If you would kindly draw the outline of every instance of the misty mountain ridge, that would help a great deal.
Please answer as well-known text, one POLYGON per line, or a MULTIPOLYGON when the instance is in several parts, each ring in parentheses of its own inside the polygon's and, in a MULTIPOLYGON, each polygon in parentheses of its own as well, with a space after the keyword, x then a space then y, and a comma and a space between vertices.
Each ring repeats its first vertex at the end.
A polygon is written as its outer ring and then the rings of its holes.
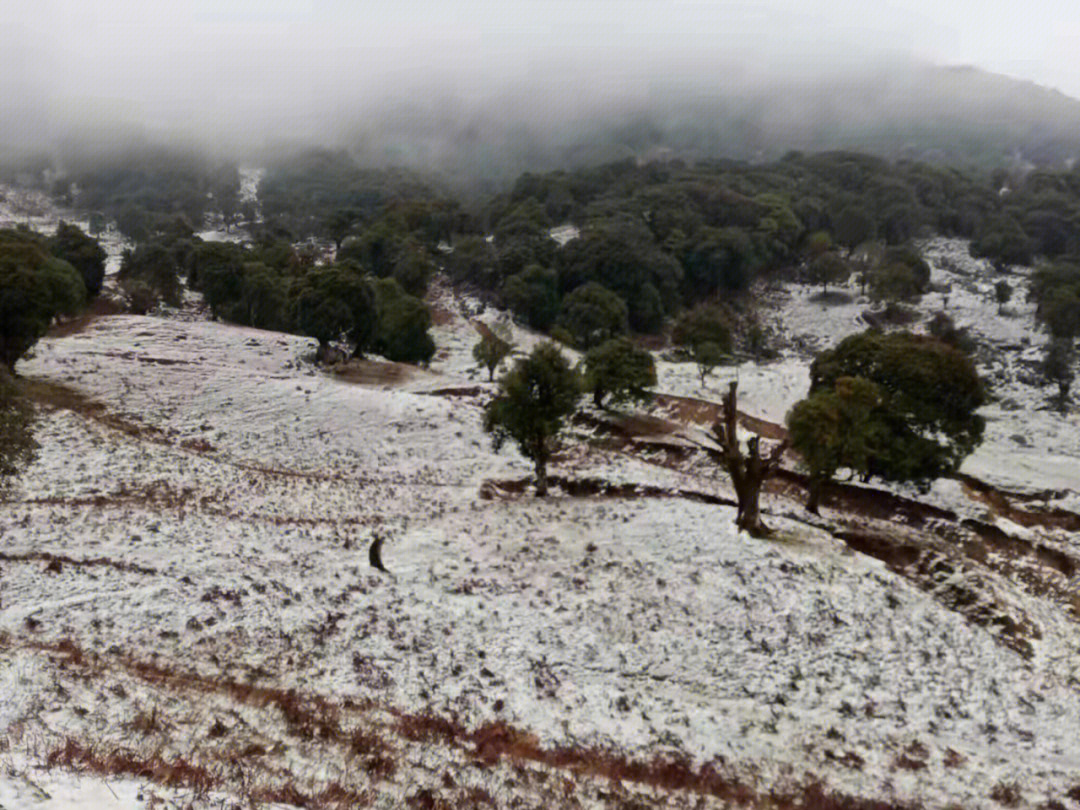
POLYGON ((543 77, 488 93, 448 87, 387 94, 377 100, 350 99, 346 89, 331 109, 315 110, 310 101, 293 108, 238 109, 230 119, 169 116, 158 105, 153 115, 140 116, 139 104, 65 100, 40 108, 22 98, 9 100, 3 119, 8 164, 45 151, 61 171, 157 145, 198 149, 217 158, 259 164, 310 146, 345 148, 364 167, 399 166, 437 177, 460 193, 485 194, 505 190, 521 173, 577 168, 620 160, 680 159, 689 162, 705 159, 774 160, 789 151, 857 150, 895 159, 922 160, 980 172, 1027 162, 1044 167, 1068 166, 1080 152, 1080 101, 1036 84, 966 66, 947 67, 896 61, 793 78, 759 78, 736 69, 657 72, 647 67, 614 79, 603 73, 576 76, 568 69, 545 72, 543 77))
POLYGON ((675 81, 659 82, 632 100, 598 98, 587 110, 579 101, 574 116, 543 115, 552 105, 540 91, 480 102, 467 116, 459 109, 413 101, 398 103, 369 118, 349 146, 361 162, 404 164, 419 169, 441 166, 454 186, 480 186, 490 191, 506 184, 522 172, 576 168, 616 160, 680 159, 689 162, 705 159, 774 160, 789 151, 856 150, 892 159, 923 160, 981 172, 1026 161, 1045 167, 1065 166, 1080 153, 1080 102, 1053 89, 968 67, 921 66, 904 70, 889 66, 856 75, 740 87, 725 85, 713 93, 675 81), (531 110, 525 109, 524 98, 532 99, 531 110))

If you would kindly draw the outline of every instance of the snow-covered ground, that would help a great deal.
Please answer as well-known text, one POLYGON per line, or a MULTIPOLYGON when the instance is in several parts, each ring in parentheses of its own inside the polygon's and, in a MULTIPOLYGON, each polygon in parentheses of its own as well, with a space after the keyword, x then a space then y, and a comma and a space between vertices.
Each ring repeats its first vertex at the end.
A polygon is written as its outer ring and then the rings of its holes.
MULTIPOLYGON (((1019 806, 1039 806, 1080 784, 1080 636, 1075 610, 998 568, 979 570, 982 591, 1039 629, 1028 658, 1003 645, 999 635, 872 557, 855 554, 783 496, 765 497, 777 540, 754 540, 734 530, 732 508, 676 497, 481 497, 483 482, 526 479, 532 467, 510 448, 496 455, 480 428, 487 376, 470 357, 479 322, 508 333, 523 353, 541 339, 489 307, 435 284, 437 355, 430 369, 390 384, 356 385, 310 366, 313 340, 186 318, 101 317, 79 334, 43 340, 18 369, 28 379, 72 388, 90 401, 42 413, 39 456, 0 511, 0 808, 222 806, 254 785, 292 784, 309 796, 336 784, 367 795, 374 806, 397 807, 427 791, 484 790, 497 806, 722 806, 716 798, 658 790, 616 804, 609 783, 582 772, 478 762, 430 739, 393 738, 396 771, 377 779, 351 754, 303 733, 271 697, 242 697, 241 683, 330 701, 341 721, 386 731, 403 711, 452 718, 469 730, 500 720, 529 733, 542 748, 594 748, 645 761, 658 753, 683 755, 765 789, 817 778, 834 791, 895 801, 983 808, 1015 784, 1019 806), (41 767, 71 739, 94 748, 199 764, 222 783, 210 793, 41 767), (367 564, 373 533, 382 533, 388 577, 367 564)), ((1029 362, 1041 345, 1018 273, 1015 300, 1000 317, 984 270, 953 240, 926 243, 936 284, 950 283, 948 311, 984 343, 978 363, 995 382, 986 440, 964 470, 1010 489, 1071 489, 1054 503, 1075 508, 1080 484, 1080 434, 1076 420, 1041 408, 1049 391, 1031 383, 1029 362)), ((862 302, 822 307, 807 289, 791 285, 775 299, 775 317, 793 348, 774 362, 718 369, 703 389, 693 364, 658 361, 659 391, 713 401, 737 374, 741 410, 777 423, 808 388, 808 352, 861 329, 862 302)), ((558 475, 731 498, 730 484, 712 465, 664 466, 581 433, 552 469, 558 475)), ((928 501, 980 518, 984 510, 953 480, 937 484, 928 501)), ((998 522, 1020 540, 1069 548, 1068 537, 998 522)), ((943 573, 942 589, 970 583, 971 569, 943 573)), ((1080 576, 1063 576, 1059 591, 1078 592, 1080 576)), ((896 525, 898 535, 918 543, 919 529, 896 525)), ((934 292, 922 304, 925 317, 941 303, 934 292)))
MULTIPOLYGON (((42 193, 0 184, 0 228, 12 228, 23 226, 42 234, 54 235, 61 220, 76 225, 85 233, 91 233, 89 219, 85 212, 70 210, 58 209, 47 196, 42 193)), ((123 251, 132 246, 111 223, 101 232, 93 236, 107 253, 106 276, 114 275, 119 269, 123 251)))
MULTIPOLYGON (((311 340, 214 323, 122 316, 100 318, 81 334, 43 341, 19 370, 28 378, 70 386, 104 405, 114 422, 62 410, 44 416, 39 433, 43 451, 0 516, 3 551, 0 674, 7 698, 1 715, 13 764, 0 800, 5 808, 37 806, 25 781, 93 804, 102 794, 95 776, 79 780, 35 767, 68 736, 107 746, 151 746, 212 763, 205 729, 223 717, 237 746, 247 737, 280 741, 292 754, 270 757, 273 766, 313 792, 333 778, 398 800, 451 763, 404 751, 397 775, 377 785, 309 745, 293 745, 287 725, 239 706, 228 710, 107 669, 99 682, 77 685, 32 643, 70 639, 104 659, 136 660, 353 701, 455 716, 470 729, 499 717, 536 735, 542 746, 593 746, 645 758, 658 751, 678 751, 698 762, 722 762, 768 786, 811 773, 846 793, 983 807, 995 785, 1016 782, 1030 806, 1070 789, 1080 769, 1075 733, 1080 701, 1076 622, 1052 603, 998 583, 1042 631, 1035 658, 1026 660, 874 559, 852 554, 826 532, 775 517, 782 540, 764 543, 736 533, 731 509, 674 498, 482 499, 483 480, 525 478, 530 467, 512 450, 495 455, 479 427, 482 397, 423 393, 482 381, 469 354, 477 333, 448 292, 449 322, 434 330, 440 354, 429 375, 402 388, 346 384, 305 364, 311 340), (141 743, 126 730, 152 704, 173 727, 141 743), (387 533, 384 557, 393 577, 376 576, 367 563, 367 545, 376 527, 387 533), (127 564, 62 565, 49 573, 40 552, 127 564), (896 764, 912 750, 921 765, 914 771, 896 764)), ((694 476, 599 450, 568 459, 575 475, 731 494, 723 475, 694 476)), ((776 420, 805 385, 805 366, 790 359, 739 371, 744 409, 776 420)), ((701 394, 693 368, 661 363, 662 385, 701 394)), ((478 779, 506 802, 516 795, 496 770, 478 779)), ((128 783, 110 784, 122 806, 141 806, 128 783)), ((537 338, 518 331, 514 338, 524 350, 537 338)))

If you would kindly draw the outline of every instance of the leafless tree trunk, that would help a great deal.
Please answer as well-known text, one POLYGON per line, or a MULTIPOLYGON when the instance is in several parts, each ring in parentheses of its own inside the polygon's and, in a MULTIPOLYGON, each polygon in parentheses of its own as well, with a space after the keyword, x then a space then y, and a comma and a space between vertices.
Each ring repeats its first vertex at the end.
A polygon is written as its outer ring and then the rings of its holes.
POLYGON ((748 441, 745 455, 738 438, 737 429, 737 381, 731 381, 727 393, 723 398, 723 420, 715 423, 713 427, 713 436, 721 448, 721 462, 730 475, 736 493, 738 508, 736 526, 756 537, 768 536, 771 532, 761 520, 759 503, 761 490, 765 481, 773 475, 788 444, 786 439, 772 449, 767 458, 761 456, 760 437, 755 436, 748 441))

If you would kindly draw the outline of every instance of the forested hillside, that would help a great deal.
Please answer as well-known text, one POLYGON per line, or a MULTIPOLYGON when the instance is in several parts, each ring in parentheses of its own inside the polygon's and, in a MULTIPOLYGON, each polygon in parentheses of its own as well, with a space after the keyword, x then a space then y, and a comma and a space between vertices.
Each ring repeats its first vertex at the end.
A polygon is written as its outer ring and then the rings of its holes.
POLYGON ((626 160, 573 170, 529 173, 482 201, 460 197, 430 174, 366 166, 342 149, 292 152, 256 169, 163 150, 112 166, 50 171, 2 188, 0 216, 0 679, 10 698, 0 704, 0 804, 21 810, 121 803, 134 807, 482 807, 911 810, 922 807, 1064 808, 1078 795, 1080 440, 1073 394, 1080 315, 1080 172, 1063 168, 983 174, 853 152, 791 153, 771 162, 626 160))

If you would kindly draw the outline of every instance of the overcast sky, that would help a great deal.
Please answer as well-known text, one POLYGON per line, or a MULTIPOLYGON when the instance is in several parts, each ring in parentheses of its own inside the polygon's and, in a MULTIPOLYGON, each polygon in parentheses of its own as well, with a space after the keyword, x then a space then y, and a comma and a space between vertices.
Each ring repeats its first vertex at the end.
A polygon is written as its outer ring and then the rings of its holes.
POLYGON ((940 64, 968 64, 1038 82, 1080 98, 1080 4, 1048 1, 946 0, 711 2, 707 0, 467 0, 463 2, 412 0, 178 0, 166 3, 143 0, 36 0, 32 3, 0 0, 4 53, 0 57, 0 91, 15 98, 46 98, 55 110, 78 104, 180 120, 209 112, 288 107, 299 115, 435 83, 465 97, 539 79, 560 65, 574 68, 559 75, 569 96, 584 86, 624 91, 647 76, 674 72, 677 67, 716 71, 727 84, 855 67, 873 56, 912 57, 940 64))

